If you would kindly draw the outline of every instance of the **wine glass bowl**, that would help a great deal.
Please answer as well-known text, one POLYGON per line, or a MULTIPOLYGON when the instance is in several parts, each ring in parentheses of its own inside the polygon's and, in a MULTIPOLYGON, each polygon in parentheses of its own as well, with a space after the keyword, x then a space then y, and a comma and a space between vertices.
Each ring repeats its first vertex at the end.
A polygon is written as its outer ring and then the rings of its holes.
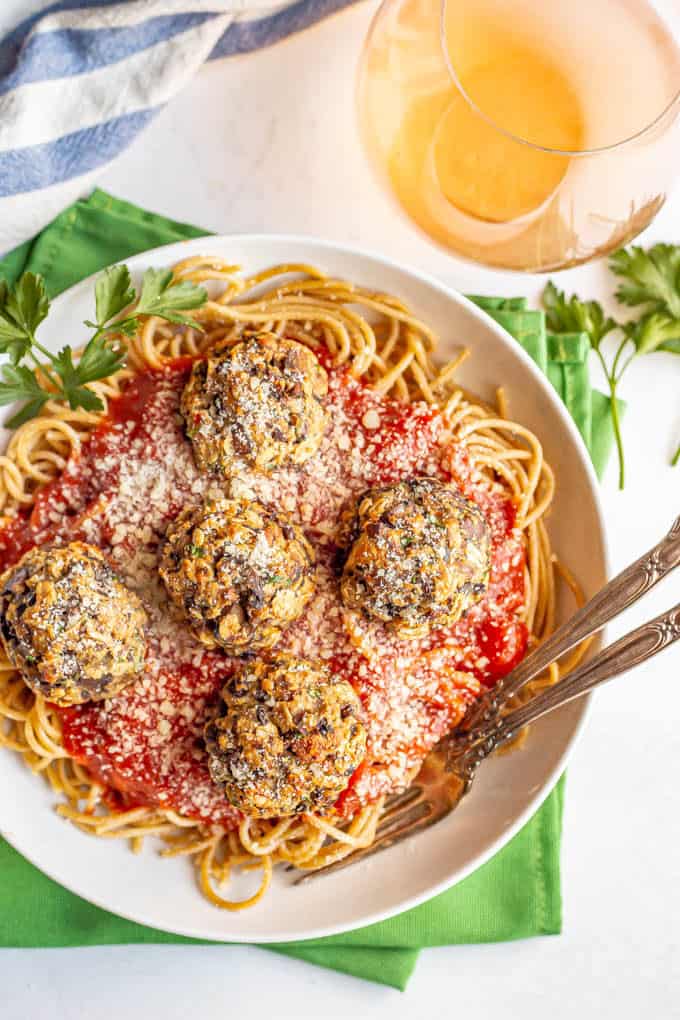
POLYGON ((654 6, 649 0, 589 0, 587 5, 554 0, 396 0, 385 0, 374 19, 360 62, 357 95, 360 130, 369 158, 384 185, 408 217, 435 242, 464 257, 493 266, 532 271, 549 271, 585 262, 628 242, 650 222, 663 203, 675 177, 680 151, 680 51, 662 15, 671 14, 676 2, 654 6))

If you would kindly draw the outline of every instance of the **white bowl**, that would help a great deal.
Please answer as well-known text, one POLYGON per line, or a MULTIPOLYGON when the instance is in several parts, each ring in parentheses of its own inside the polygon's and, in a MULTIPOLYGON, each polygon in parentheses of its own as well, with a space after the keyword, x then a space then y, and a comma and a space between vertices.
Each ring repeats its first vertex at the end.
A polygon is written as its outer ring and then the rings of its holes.
MULTIPOLYGON (((48 786, 10 752, 0 753, 0 820, 2 835, 38 868, 78 895, 114 913, 156 928, 203 939, 243 942, 289 941, 334 934, 376 922, 416 905, 465 878, 504 846, 543 802, 564 769, 587 707, 582 699, 536 723, 523 750, 488 761, 480 771, 471 794, 454 814, 416 839, 393 848, 364 863, 300 887, 293 887, 290 875, 278 868, 270 891, 256 907, 236 914, 220 911, 206 902, 197 890, 191 866, 183 859, 161 860, 151 844, 137 857, 122 843, 88 837, 55 815, 48 786)), ((134 277, 150 266, 164 266, 191 255, 213 253, 253 271, 278 262, 314 263, 333 274, 401 296, 442 338, 441 358, 462 342, 473 352, 459 375, 464 386, 489 399, 498 385, 505 387, 512 417, 536 432, 557 475, 557 493, 548 524, 553 545, 590 595, 605 582, 607 562, 603 519, 594 472, 581 437, 550 384, 516 342, 472 303, 434 279, 376 255, 309 238, 280 235, 247 235, 203 238, 169 245, 127 260, 134 277)), ((92 280, 78 284, 55 301, 41 339, 55 348, 68 341, 76 346, 85 337, 82 321, 93 316, 92 280)))

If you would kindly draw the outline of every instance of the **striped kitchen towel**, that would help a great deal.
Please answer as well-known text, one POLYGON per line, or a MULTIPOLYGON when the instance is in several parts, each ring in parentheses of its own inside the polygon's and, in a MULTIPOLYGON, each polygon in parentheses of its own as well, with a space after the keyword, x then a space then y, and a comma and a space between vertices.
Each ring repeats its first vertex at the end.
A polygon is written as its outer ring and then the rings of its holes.
MULTIPOLYGON (((154 116, 208 60, 246 53, 277 41, 346 6, 354 0, 146 0, 59 0, 46 6, 38 0, 29 0, 34 12, 0 38, 0 254, 41 230, 58 211, 90 188, 97 170, 120 154, 154 116)), ((5 29, 7 12, 1 13, 6 0, 0 0, 0 28, 5 29)))

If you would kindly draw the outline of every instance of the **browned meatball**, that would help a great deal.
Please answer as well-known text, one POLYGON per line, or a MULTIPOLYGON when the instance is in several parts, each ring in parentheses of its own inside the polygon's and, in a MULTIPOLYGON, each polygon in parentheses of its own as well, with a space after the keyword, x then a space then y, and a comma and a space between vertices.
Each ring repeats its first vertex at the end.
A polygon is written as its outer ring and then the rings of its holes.
POLYGON ((217 645, 234 654, 270 647, 278 640, 284 628, 299 617, 313 592, 314 554, 301 529, 279 518, 255 501, 216 499, 182 511, 168 528, 159 570, 172 601, 182 609, 200 641, 209 647, 217 645))
POLYGON ((4 647, 11 663, 19 669, 29 687, 61 707, 113 696, 135 679, 143 669, 146 650, 145 630, 147 615, 138 596, 125 587, 98 548, 79 542, 74 542, 62 547, 36 547, 0 577, 0 625, 4 647))
POLYGON ((255 661, 247 665, 225 685, 216 715, 206 728, 205 735, 211 775, 215 783, 223 787, 228 800, 248 816, 260 817, 288 816, 307 811, 328 811, 346 787, 352 774, 365 756, 366 732, 359 718, 360 702, 352 687, 334 676, 325 668, 288 656, 271 663, 255 661))
POLYGON ((342 519, 339 542, 347 551, 341 583, 341 596, 346 606, 385 623, 402 636, 423 636, 431 627, 454 624, 472 604, 480 599, 487 587, 490 568, 490 534, 484 516, 477 506, 463 497, 452 486, 424 476, 366 492, 342 519))
POLYGON ((181 410, 197 464, 202 470, 229 476, 239 464, 267 472, 279 467, 302 464, 320 445, 327 419, 322 401, 327 392, 327 375, 314 354, 302 344, 267 333, 259 333, 235 344, 217 343, 206 359, 195 363, 181 398, 181 410))

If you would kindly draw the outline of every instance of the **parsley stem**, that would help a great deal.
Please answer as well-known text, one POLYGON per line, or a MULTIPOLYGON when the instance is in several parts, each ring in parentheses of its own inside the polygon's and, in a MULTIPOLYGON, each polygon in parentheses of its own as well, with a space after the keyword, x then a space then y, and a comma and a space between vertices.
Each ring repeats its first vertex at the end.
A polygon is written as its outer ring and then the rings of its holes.
POLYGON ((672 467, 677 466, 680 462, 680 444, 672 458, 670 463, 672 467))
MULTIPOLYGON (((618 381, 614 375, 613 370, 610 372, 600 348, 594 348, 608 383, 610 400, 611 415, 619 465, 619 489, 623 489, 625 484, 625 461, 616 390, 618 381)), ((619 347, 618 355, 625 344, 619 347)))
POLYGON ((633 347, 632 353, 628 355, 619 372, 616 371, 619 366, 619 359, 630 342, 626 336, 619 346, 619 349, 616 353, 612 367, 612 376, 618 382, 628 366, 637 354, 637 350, 633 347))
POLYGON ((638 352, 633 352, 626 360, 622 366, 616 377, 617 384, 621 379, 624 373, 632 361, 636 356, 638 352))
MULTIPOLYGON (((620 375, 617 376, 617 368, 622 354, 628 343, 628 338, 624 336, 624 338, 620 344, 616 352, 610 373, 612 378, 619 379, 620 375)), ((622 370, 621 373, 625 370, 625 364, 622 370)))
POLYGON ((610 399, 612 419, 619 464, 619 489, 622 490, 625 485, 625 463, 619 413, 616 392, 616 380, 612 377, 610 380, 610 399))
POLYGON ((608 383, 611 383, 611 376, 605 360, 603 356, 601 350, 597 347, 593 347, 602 367, 603 371, 608 383))
POLYGON ((111 335, 127 335, 126 328, 131 324, 138 325, 138 321, 136 315, 132 315, 121 318, 115 319, 98 327, 97 331, 92 339, 96 340, 109 333, 107 340, 111 340, 111 335))
MULTIPOLYGON (((51 384, 55 389, 54 398, 60 399, 60 393, 63 398, 63 387, 48 368, 46 363, 42 363, 36 359, 32 349, 29 353, 32 360, 38 369, 51 384)), ((32 338, 32 348, 36 349, 44 356, 48 363, 54 364, 54 355, 41 344, 37 340, 34 335, 32 338)))
MULTIPOLYGON (((50 395, 58 400, 61 387, 56 379, 48 369, 47 366, 36 357, 32 350, 29 350, 28 355, 38 372, 44 376, 51 384, 55 389, 55 393, 50 395)), ((51 355, 41 347, 34 340, 34 344, 51 360, 51 355)))
POLYGON ((38 342, 35 336, 31 336, 32 347, 36 349, 45 357, 50 361, 54 361, 54 356, 42 345, 38 342))

